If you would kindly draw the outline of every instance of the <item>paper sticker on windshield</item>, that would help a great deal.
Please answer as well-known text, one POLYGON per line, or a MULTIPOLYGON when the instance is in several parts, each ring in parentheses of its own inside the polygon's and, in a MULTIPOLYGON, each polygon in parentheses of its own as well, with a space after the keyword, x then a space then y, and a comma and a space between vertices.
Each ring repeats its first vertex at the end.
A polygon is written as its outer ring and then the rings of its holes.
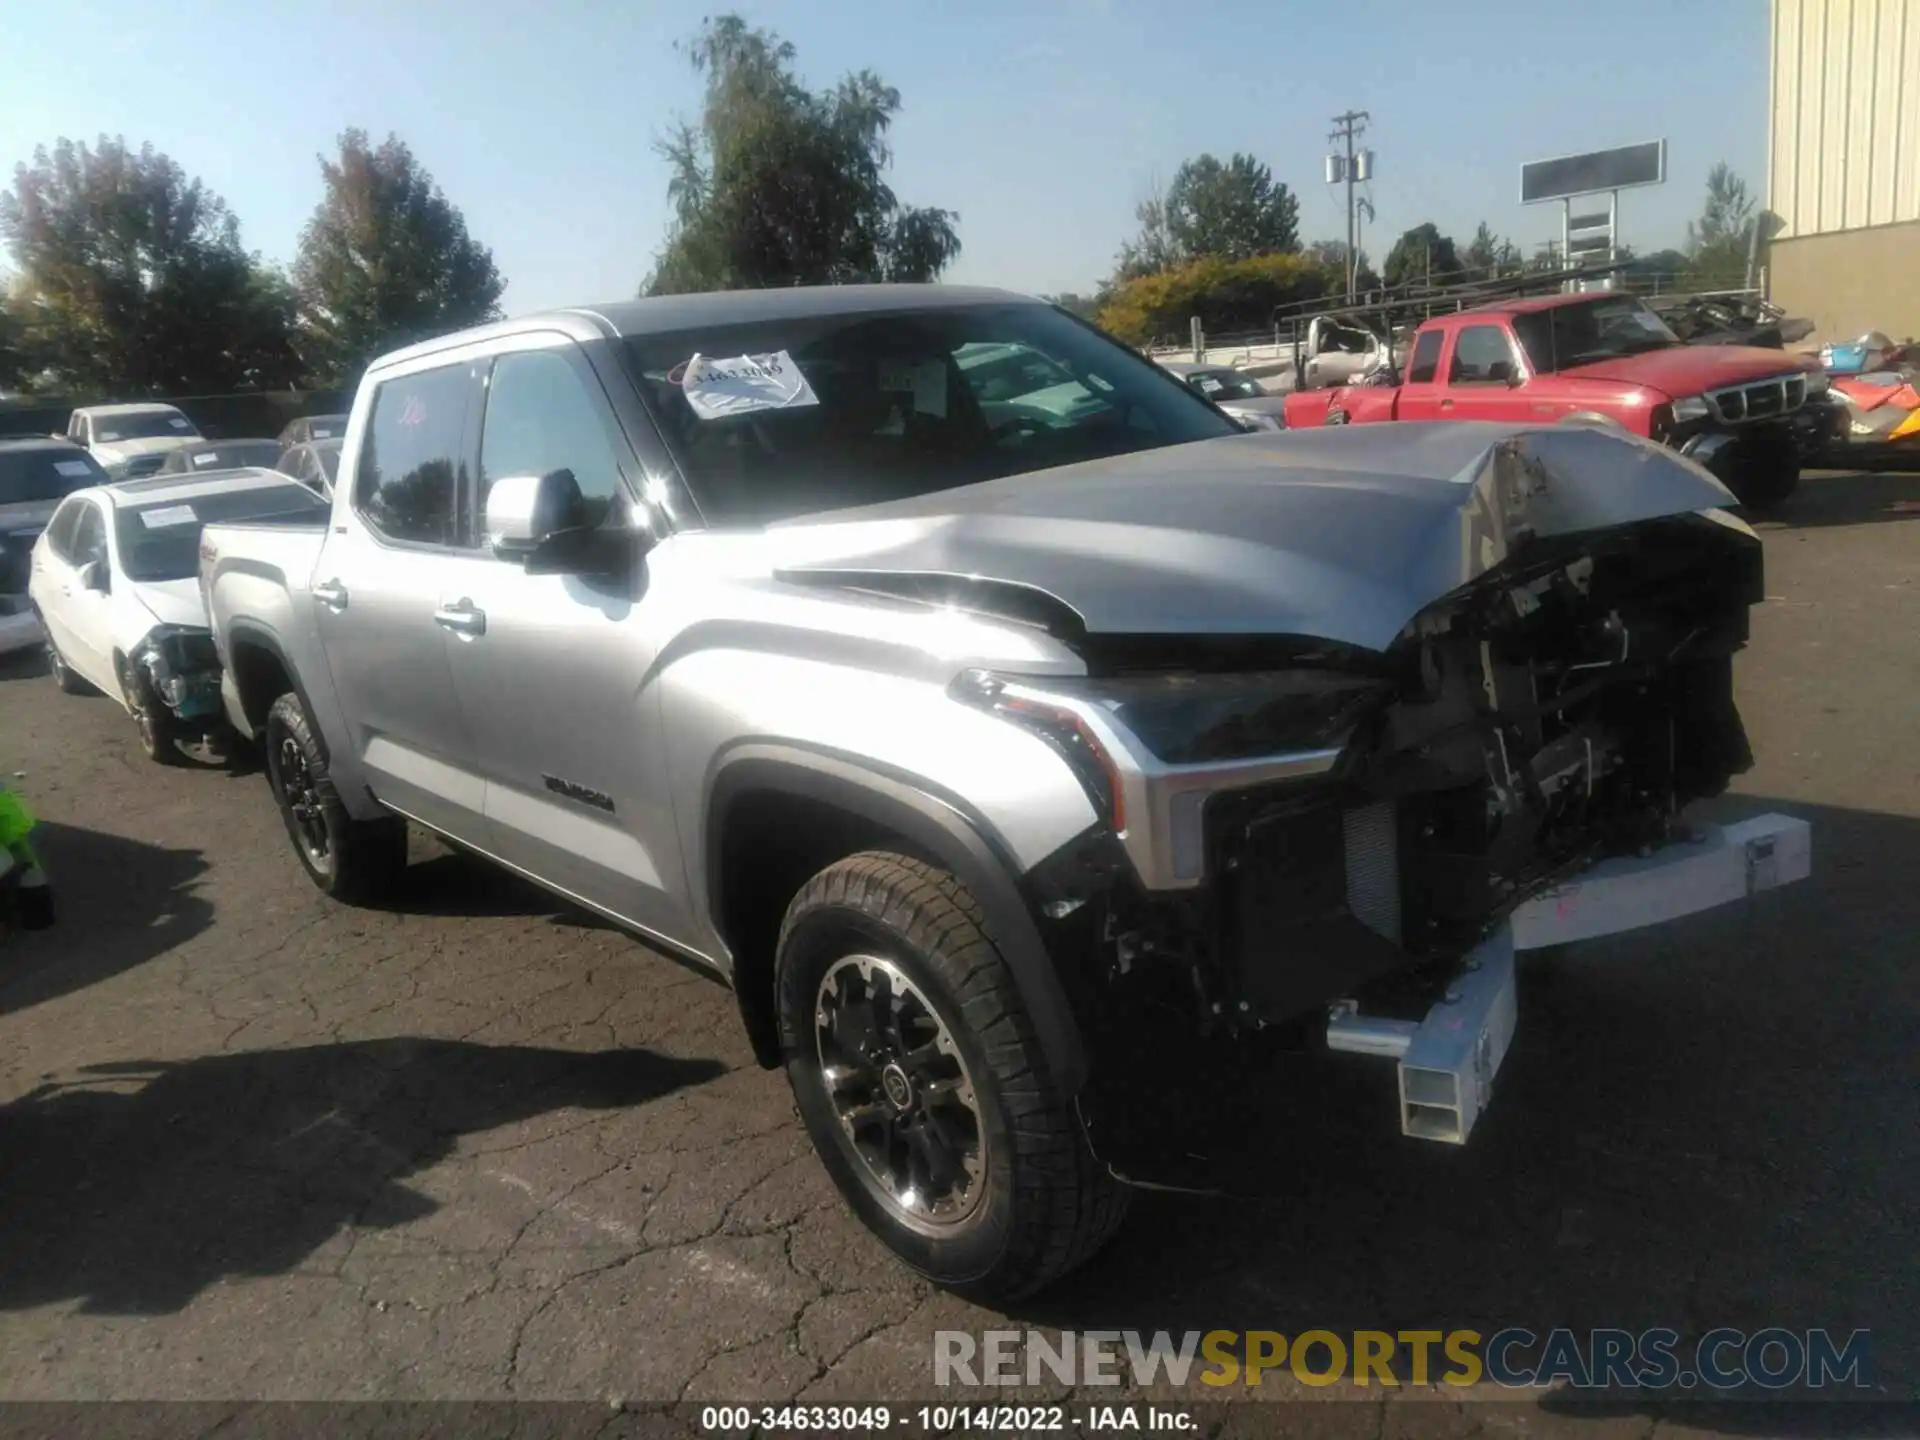
POLYGON ((185 430, 191 427, 186 419, 176 417, 170 418, 168 423, 174 428, 180 430, 185 430))
POLYGON ((192 465, 199 466, 208 466, 216 464, 220 458, 218 452, 207 452, 190 457, 192 465))
POLYGON ((312 432, 313 438, 318 439, 327 439, 332 437, 334 432, 331 428, 325 427, 313 427, 312 432))
POLYGON ((139 512, 143 523, 149 530, 196 524, 197 516, 190 505, 182 504, 151 509, 139 512))
POLYGON ((61 475, 72 478, 87 477, 93 473, 89 466, 84 462, 72 461, 55 461, 56 472, 61 475))
POLYGON ((881 364, 878 383, 883 391, 911 394, 915 413, 944 419, 947 412, 947 372, 944 362, 937 358, 913 364, 892 362, 881 364))
POLYGON ((688 361, 680 383, 686 399, 696 415, 705 420, 793 407, 818 405, 817 395, 788 352, 782 351, 770 354, 714 359, 697 354, 688 361))

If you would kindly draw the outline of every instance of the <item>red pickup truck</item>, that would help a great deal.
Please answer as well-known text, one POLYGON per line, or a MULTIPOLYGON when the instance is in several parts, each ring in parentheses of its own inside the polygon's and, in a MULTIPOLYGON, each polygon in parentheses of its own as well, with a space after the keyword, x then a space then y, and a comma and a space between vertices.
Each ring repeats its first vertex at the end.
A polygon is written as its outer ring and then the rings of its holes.
POLYGON ((1829 445, 1842 416, 1826 397, 1827 377, 1816 360, 1773 349, 1684 345, 1640 299, 1609 292, 1512 300, 1429 320, 1416 332, 1402 377, 1385 371, 1351 385, 1288 395, 1283 412, 1287 428, 1394 420, 1597 421, 1614 423, 1685 453, 1709 468, 1744 504, 1762 508, 1782 501, 1797 483, 1801 466, 1829 445))

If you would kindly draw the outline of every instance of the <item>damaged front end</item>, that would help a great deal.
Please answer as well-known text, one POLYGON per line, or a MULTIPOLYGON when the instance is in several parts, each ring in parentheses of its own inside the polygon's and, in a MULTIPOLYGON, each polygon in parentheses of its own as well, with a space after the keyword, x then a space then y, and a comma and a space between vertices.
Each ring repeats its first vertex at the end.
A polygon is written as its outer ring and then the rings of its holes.
POLYGON ((1282 1058, 1326 1048, 1329 1010, 1357 1003, 1410 1027, 1441 998, 1467 956, 1531 898, 1608 857, 1644 855, 1676 839, 1687 803, 1717 794, 1752 761, 1732 692, 1731 656, 1746 643, 1748 608, 1762 597, 1760 544, 1744 524, 1707 511, 1570 534, 1521 536, 1480 577, 1416 614, 1385 653, 1298 642, 1084 638, 1089 678, 1068 684, 969 675, 965 695, 1048 737, 1079 771, 1105 822, 1028 874, 1031 905, 1067 981, 1096 1061, 1081 1107, 1094 1148, 1120 1174, 1139 1183, 1232 1189, 1243 1152, 1269 1146, 1239 1101, 1267 1102, 1282 1058))
POLYGON ((134 675, 158 702, 166 707, 187 734, 210 735, 225 726, 221 690, 221 665, 211 632, 205 628, 179 625, 159 625, 149 632, 127 657, 134 675))

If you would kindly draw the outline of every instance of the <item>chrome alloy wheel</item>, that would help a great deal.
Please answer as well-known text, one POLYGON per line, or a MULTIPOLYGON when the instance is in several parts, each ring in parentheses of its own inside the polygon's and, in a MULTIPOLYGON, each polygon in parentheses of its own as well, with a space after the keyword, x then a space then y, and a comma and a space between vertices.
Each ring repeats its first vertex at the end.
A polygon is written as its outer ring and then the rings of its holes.
POLYGON ((913 1228, 931 1232, 961 1223, 974 1212, 985 1191, 988 1160, 975 1085, 945 1020, 923 991, 892 960, 858 953, 836 961, 825 972, 816 991, 815 1020, 820 1079, 839 1123, 846 1146, 861 1163, 869 1190, 913 1228))
POLYGON ((292 735, 281 735, 278 741, 276 772, 283 800, 298 832, 299 843, 314 867, 324 870, 330 862, 330 846, 321 797, 313 780, 304 750, 292 735))

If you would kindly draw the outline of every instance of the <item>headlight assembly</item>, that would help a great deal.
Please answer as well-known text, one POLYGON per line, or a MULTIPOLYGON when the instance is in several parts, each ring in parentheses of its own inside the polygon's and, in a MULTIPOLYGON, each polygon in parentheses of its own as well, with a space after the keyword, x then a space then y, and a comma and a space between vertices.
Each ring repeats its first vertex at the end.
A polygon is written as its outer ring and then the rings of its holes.
POLYGON ((1676 421, 1683 422, 1709 418, 1712 412, 1704 396, 1692 396, 1679 399, 1673 402, 1672 410, 1676 421))

